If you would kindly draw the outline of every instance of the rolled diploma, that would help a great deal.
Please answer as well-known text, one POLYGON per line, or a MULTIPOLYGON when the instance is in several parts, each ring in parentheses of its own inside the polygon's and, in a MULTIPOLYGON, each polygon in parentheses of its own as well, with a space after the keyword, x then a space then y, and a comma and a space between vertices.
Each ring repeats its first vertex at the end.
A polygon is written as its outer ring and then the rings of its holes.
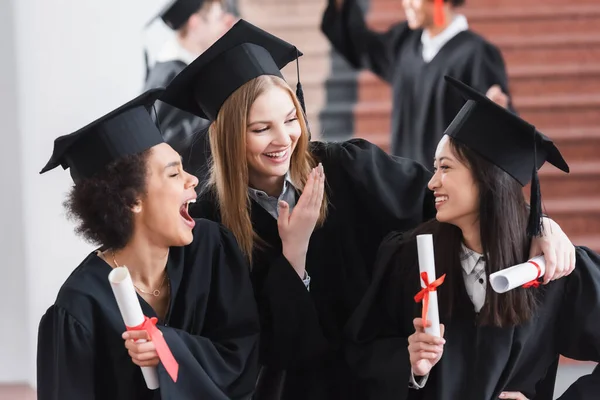
POLYGON ((520 264, 501 270, 490 275, 490 284, 493 290, 498 293, 504 293, 544 275, 545 273, 545 260, 543 256, 538 256, 524 263, 520 264), (538 268, 532 263, 536 263, 540 267, 541 273, 539 273, 538 268))
MULTIPOLYGON (((144 316, 134 287, 127 267, 117 267, 110 272, 108 279, 117 302, 119 309, 124 321, 125 325, 131 327, 138 326, 144 322, 144 316)), ((159 382, 156 367, 140 367, 148 388, 153 391, 159 387, 159 382)), ((137 342, 145 342, 146 340, 141 339, 137 342)))
MULTIPOLYGON (((436 280, 435 261, 433 245, 433 239, 431 234, 417 235, 418 256, 420 273, 426 272, 430 283, 436 280)), ((429 303, 427 316, 427 320, 431 322, 431 326, 425 328, 425 332, 434 336, 441 337, 437 291, 429 292, 429 303)), ((424 280, 420 279, 422 288, 425 288, 424 280)))

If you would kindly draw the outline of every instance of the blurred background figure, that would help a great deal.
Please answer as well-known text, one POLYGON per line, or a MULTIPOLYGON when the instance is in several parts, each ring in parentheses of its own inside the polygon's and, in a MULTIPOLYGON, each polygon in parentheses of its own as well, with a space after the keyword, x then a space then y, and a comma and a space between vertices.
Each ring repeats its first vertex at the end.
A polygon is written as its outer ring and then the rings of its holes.
MULTIPOLYGON (((147 70, 140 50, 150 48, 150 66, 155 68, 164 45, 177 34, 158 18, 150 28, 143 29, 171 0, 118 0, 61 2, 56 0, 4 0, 0 4, 0 114, 4 132, 0 155, 0 167, 3 190, 0 202, 0 250, 4 260, 0 265, 0 311, 5 329, 0 329, 0 400, 23 400, 28 387, 34 385, 37 326, 48 304, 53 304, 60 286, 91 247, 75 236, 72 224, 66 221, 61 203, 72 182, 66 174, 53 170, 44 178, 38 175, 56 136, 79 127, 143 92, 147 70), (55 251, 68 246, 69 252, 55 251)), ((520 115, 546 133, 560 148, 572 171, 567 176, 542 167, 540 174, 545 210, 565 231, 574 243, 600 251, 600 36, 600 5, 597 0, 468 0, 460 10, 467 20, 469 28, 495 45, 502 54, 510 87, 510 100, 520 115)), ((392 108, 390 85, 368 71, 356 71, 335 51, 319 27, 329 0, 239 0, 225 3, 225 9, 278 36, 300 47, 305 55, 299 59, 306 104, 313 140, 364 137, 389 152, 392 108)), ((405 20, 402 0, 357 0, 368 28, 380 33, 405 20)), ((575 379, 595 366, 562 359, 555 398, 575 379)), ((296 68, 294 64, 282 71, 290 86, 296 85, 296 68)))
MULTIPOLYGON (((148 68, 144 89, 166 87, 171 80, 197 57, 208 48, 229 29, 238 18, 229 10, 236 5, 230 0, 171 0, 150 22, 160 19, 166 26, 172 30, 173 34, 162 47, 156 57, 156 61, 153 66, 148 68)), ((155 106, 156 115, 165 139, 172 147, 182 155, 186 169, 196 174, 202 182, 205 174, 206 161, 209 156, 209 151, 205 135, 193 135, 208 126, 208 121, 158 101, 155 106), (192 145, 207 149, 195 152, 196 159, 192 160, 186 155, 192 145), (199 159, 200 155, 206 156, 199 159)))

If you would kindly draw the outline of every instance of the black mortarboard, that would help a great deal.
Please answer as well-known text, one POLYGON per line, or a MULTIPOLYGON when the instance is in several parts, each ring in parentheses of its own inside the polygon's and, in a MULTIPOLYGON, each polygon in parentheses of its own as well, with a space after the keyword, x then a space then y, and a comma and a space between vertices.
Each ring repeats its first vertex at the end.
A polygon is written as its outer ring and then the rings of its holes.
POLYGON ((149 114, 150 108, 163 91, 163 89, 151 89, 132 100, 73 133, 59 137, 54 142, 54 148, 52 156, 46 165, 40 172, 41 174, 53 169, 60 165, 65 169, 69 168, 72 177, 75 182, 92 176, 111 162, 127 155, 137 154, 158 144, 164 142, 163 136, 149 114))
POLYGON ((448 127, 444 133, 463 144, 503 170, 524 186, 531 182, 530 216, 527 233, 531 236, 538 236, 541 232, 541 198, 537 171, 546 161, 565 172, 569 172, 569 168, 558 149, 550 139, 538 131, 534 126, 467 85, 453 78, 446 76, 446 81, 464 97, 467 101, 448 127))
POLYGON ((166 5, 148 24, 152 23, 159 16, 167 26, 173 30, 178 30, 185 24, 191 15, 199 11, 205 0, 170 0, 166 5))
MULTIPOLYGON (((299 58, 302 54, 296 47, 253 25, 243 20, 239 20, 230 30, 174 78, 168 86, 160 99, 166 103, 206 119, 213 121, 217 116, 219 110, 228 97, 240 87, 251 80, 262 75, 273 75, 283 78, 280 70, 290 62, 299 58)), ((298 78, 297 96, 304 110, 304 103, 301 85, 298 78)))

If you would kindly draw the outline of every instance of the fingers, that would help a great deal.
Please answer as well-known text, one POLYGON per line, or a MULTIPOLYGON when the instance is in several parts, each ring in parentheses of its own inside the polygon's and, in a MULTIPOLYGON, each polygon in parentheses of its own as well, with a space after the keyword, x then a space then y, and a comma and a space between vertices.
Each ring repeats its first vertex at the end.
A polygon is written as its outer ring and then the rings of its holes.
POLYGON ((146 330, 134 330, 132 331, 127 331, 122 334, 122 338, 127 341, 128 340, 150 340, 150 336, 146 330))
POLYGON ((135 364, 141 367, 154 367, 158 365, 160 360, 156 358, 157 359, 155 359, 148 361, 140 361, 132 360, 134 364, 135 364))
POLYGON ((310 196, 310 203, 308 204, 309 210, 314 210, 315 206, 317 203, 317 199, 319 196, 319 187, 321 184, 321 172, 323 168, 320 162, 315 168, 313 171, 314 175, 315 173, 314 179, 313 188, 312 192, 310 196))
POLYGON ((307 207, 310 203, 312 196, 315 184, 317 177, 316 168, 313 168, 310 173, 301 195, 296 206, 297 208, 307 207))
POLYGON ((320 210, 323 199, 324 193, 324 184, 325 180, 324 169, 321 163, 317 168, 318 177, 316 181, 316 188, 314 196, 314 201, 311 207, 318 212, 320 210))
POLYGON ((279 230, 280 229, 284 228, 283 229, 287 228, 287 227, 289 223, 289 206, 287 202, 280 200, 278 203, 278 217, 277 222, 279 230))
POLYGON ((542 243, 542 252, 543 250, 546 266, 546 270, 544 276, 544 284, 548 283, 554 278, 556 271, 557 264, 557 260, 556 249, 552 248, 551 247, 548 241, 544 240, 542 243))
POLYGON ((443 339, 445 331, 445 327, 444 324, 440 324, 440 330, 441 336, 443 339))
POLYGON ((521 393, 519 392, 502 392, 499 397, 502 399, 507 399, 526 400, 530 400, 521 393))

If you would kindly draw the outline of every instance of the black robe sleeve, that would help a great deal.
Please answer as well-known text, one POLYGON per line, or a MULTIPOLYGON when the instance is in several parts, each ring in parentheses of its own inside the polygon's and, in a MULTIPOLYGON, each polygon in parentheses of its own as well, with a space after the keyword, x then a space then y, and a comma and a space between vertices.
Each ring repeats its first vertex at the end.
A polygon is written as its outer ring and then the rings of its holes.
POLYGON ((410 30, 405 22, 395 25, 384 33, 374 32, 367 27, 363 12, 355 0, 344 0, 340 10, 338 10, 334 0, 330 0, 322 18, 321 29, 336 50, 356 69, 367 68, 389 83, 393 80, 393 67, 398 47, 408 34, 410 30))
POLYGON ((414 228, 422 222, 435 217, 435 208, 433 196, 427 185, 432 175, 424 166, 412 160, 389 155, 377 146, 363 139, 353 139, 342 143, 338 162, 344 170, 348 180, 352 185, 353 194, 359 199, 361 205, 359 209, 367 213, 370 217, 371 225, 381 231, 380 240, 390 232, 397 230, 404 231, 414 228))
MULTIPOLYGON (((557 343, 560 354, 576 360, 600 362, 600 256, 586 248, 580 246, 577 250, 576 269, 566 280, 566 286, 559 320, 557 343)), ((566 390, 559 400, 589 400, 598 398, 600 391, 600 368, 596 367, 592 374, 581 377, 566 390)))
POLYGON ((89 399, 95 400, 94 371, 94 350, 91 333, 78 321, 60 306, 52 305, 41 319, 38 334, 37 365, 37 395, 39 400, 89 399), (56 360, 61 360, 57 364, 56 360))
POLYGON ((309 292, 300 278, 286 258, 281 254, 269 264, 266 278, 260 280, 256 279, 254 284, 256 298, 260 309, 261 327, 261 362, 269 366, 281 369, 303 365, 327 350, 329 344, 323 333, 315 306, 309 292))
MULTIPOLYGON (((397 281, 393 277, 398 271, 398 254, 402 249, 403 234, 394 231, 382 241, 374 268, 373 280, 367 292, 345 327, 344 333, 346 340, 345 353, 347 361, 360 380, 364 391, 363 396, 364 400, 395 400, 407 398, 410 370, 408 347, 408 337, 412 332, 410 326, 406 326, 404 321, 412 319, 402 317, 406 313, 410 313, 413 305, 405 292, 410 290, 406 287, 397 287, 397 281), (404 303, 407 307, 397 307, 404 303)), ((418 283, 418 272, 413 276, 407 275, 405 281, 413 280, 418 283)))
POLYGON ((257 312, 249 276, 249 268, 241 253, 233 236, 229 231, 221 229, 221 244, 212 267, 211 286, 202 334, 189 333, 181 330, 163 326, 159 327, 167 343, 179 365, 179 375, 177 383, 173 382, 161 365, 159 371, 162 400, 173 400, 199 398, 214 399, 246 399, 251 397, 258 372, 257 368, 259 331, 257 312))
POLYGON ((464 81, 477 90, 484 94, 494 85, 499 85, 502 90, 509 98, 509 109, 514 111, 508 81, 505 63, 500 50, 494 45, 486 41, 482 41, 480 50, 473 53, 473 58, 469 64, 469 69, 467 69, 468 76, 464 77, 464 81))

